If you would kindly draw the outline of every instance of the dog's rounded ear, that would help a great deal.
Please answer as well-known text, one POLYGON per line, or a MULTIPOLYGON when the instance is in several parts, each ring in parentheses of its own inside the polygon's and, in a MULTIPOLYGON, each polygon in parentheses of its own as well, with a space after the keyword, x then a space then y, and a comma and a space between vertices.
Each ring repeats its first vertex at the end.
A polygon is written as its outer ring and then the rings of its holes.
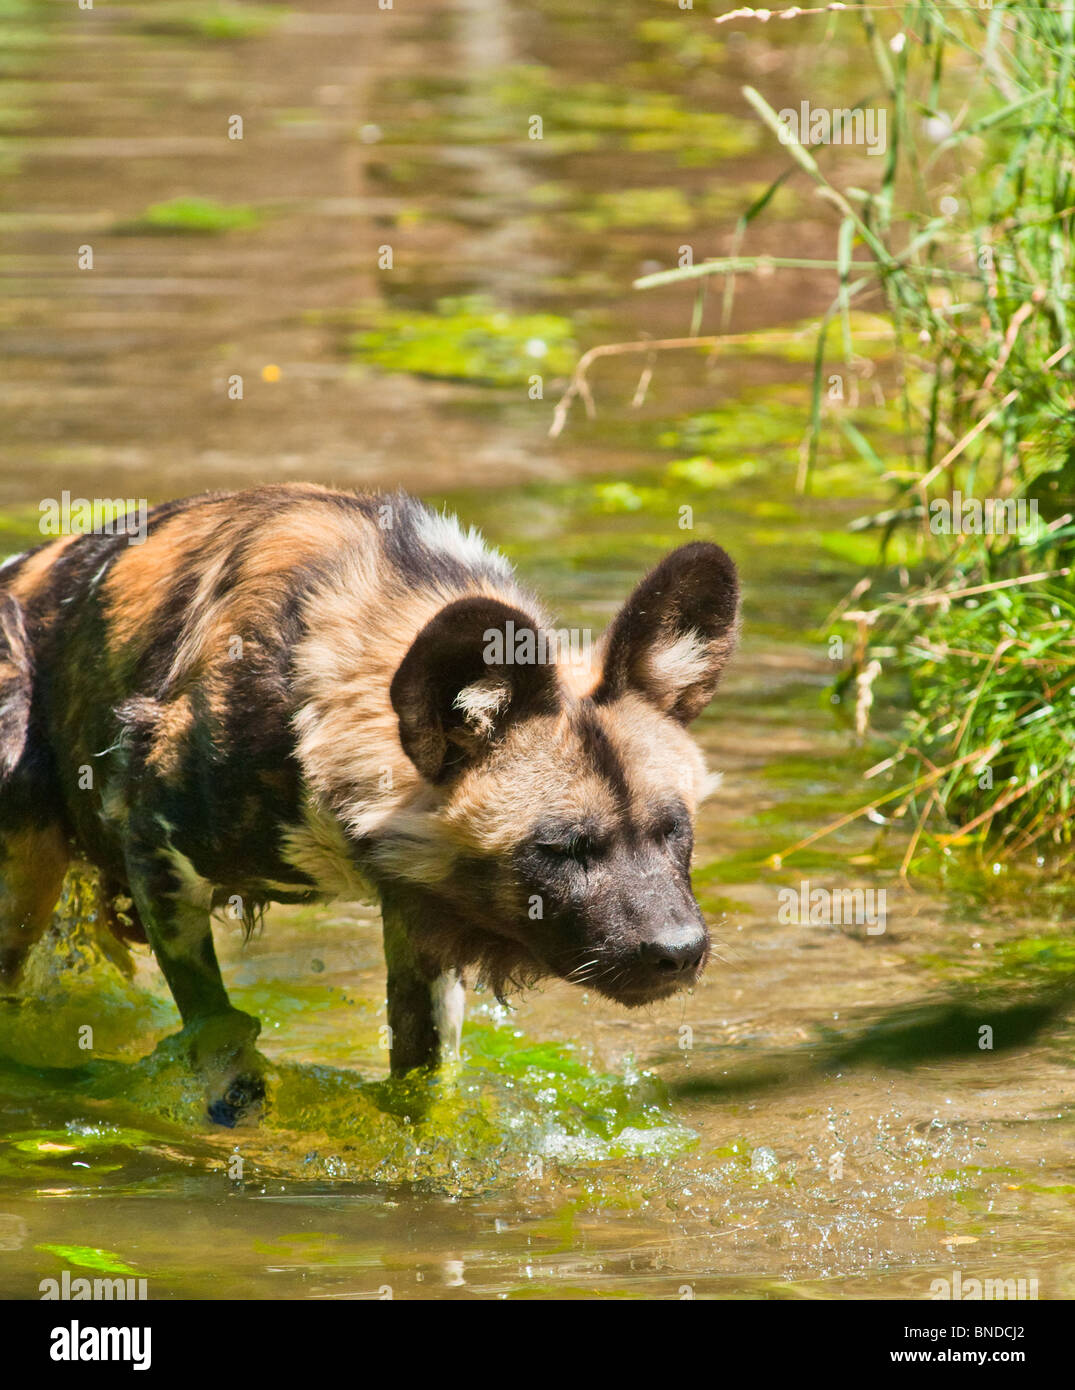
POLYGON ((602 674, 593 699, 604 704, 631 690, 683 724, 691 722, 712 699, 725 664, 735 647, 738 631, 739 592, 736 566, 723 549, 713 543, 695 542, 673 551, 638 585, 608 629, 602 641, 602 674))
POLYGON ((458 600, 446 606, 419 632, 391 682, 390 698, 399 721, 401 745, 423 777, 434 783, 443 782, 490 748, 512 722, 532 715, 555 713, 561 703, 555 662, 515 661, 518 636, 529 632, 535 636, 528 646, 531 657, 539 650, 533 619, 518 609, 493 598, 475 597, 458 600))

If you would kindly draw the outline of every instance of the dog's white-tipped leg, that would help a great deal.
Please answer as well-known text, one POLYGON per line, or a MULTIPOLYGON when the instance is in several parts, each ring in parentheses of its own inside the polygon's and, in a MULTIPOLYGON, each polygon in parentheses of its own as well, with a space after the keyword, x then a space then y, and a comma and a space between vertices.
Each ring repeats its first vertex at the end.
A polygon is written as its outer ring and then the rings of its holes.
POLYGON ((438 1064, 444 1066, 458 1063, 460 1057, 461 1035, 465 1009, 465 987, 459 972, 449 971, 439 976, 431 985, 434 1021, 438 1044, 437 1056, 438 1064))

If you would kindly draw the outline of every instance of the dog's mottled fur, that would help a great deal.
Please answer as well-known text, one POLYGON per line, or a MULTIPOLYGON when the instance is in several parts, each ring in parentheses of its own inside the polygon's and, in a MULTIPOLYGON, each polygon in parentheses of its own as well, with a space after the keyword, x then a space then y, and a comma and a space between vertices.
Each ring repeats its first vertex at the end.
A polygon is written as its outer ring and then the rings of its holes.
POLYGON ((589 664, 489 662, 489 632, 549 629, 548 617, 481 537, 403 494, 375 497, 291 484, 194 498, 153 509, 144 545, 122 535, 63 537, 0 567, 0 975, 13 981, 31 945, 47 924, 71 855, 93 863, 111 895, 133 898, 125 930, 149 939, 180 1008, 196 1060, 226 1056, 231 1100, 215 1099, 214 1117, 228 1120, 257 1094, 252 1050, 257 1024, 229 1007, 214 954, 209 913, 230 906, 249 926, 267 903, 373 895, 384 906, 395 1069, 431 1060, 448 1013, 443 980, 470 968, 500 990, 550 974, 576 980, 627 1004, 651 1001, 693 981, 708 946, 690 887, 691 817, 708 784, 701 756, 684 727, 709 702, 735 639, 738 600, 735 567, 719 547, 697 542, 672 553, 642 583, 613 622, 589 664))

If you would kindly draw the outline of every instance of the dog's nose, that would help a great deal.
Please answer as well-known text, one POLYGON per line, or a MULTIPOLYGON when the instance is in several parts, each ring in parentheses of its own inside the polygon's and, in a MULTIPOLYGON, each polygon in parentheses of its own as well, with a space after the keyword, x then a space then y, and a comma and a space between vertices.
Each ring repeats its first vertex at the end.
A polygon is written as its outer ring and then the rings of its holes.
POLYGON ((664 973, 683 972, 697 968, 703 960, 706 949, 706 934, 704 928, 694 924, 664 927, 642 946, 642 956, 647 963, 664 973))

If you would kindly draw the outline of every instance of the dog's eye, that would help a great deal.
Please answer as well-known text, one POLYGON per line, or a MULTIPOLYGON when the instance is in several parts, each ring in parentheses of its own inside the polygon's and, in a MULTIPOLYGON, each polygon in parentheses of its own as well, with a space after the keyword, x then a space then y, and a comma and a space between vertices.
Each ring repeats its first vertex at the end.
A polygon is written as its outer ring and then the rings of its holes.
POLYGON ((593 856, 595 847, 594 842, 589 835, 579 834, 563 840, 552 842, 538 842, 537 848, 544 853, 553 858, 583 862, 593 856))

